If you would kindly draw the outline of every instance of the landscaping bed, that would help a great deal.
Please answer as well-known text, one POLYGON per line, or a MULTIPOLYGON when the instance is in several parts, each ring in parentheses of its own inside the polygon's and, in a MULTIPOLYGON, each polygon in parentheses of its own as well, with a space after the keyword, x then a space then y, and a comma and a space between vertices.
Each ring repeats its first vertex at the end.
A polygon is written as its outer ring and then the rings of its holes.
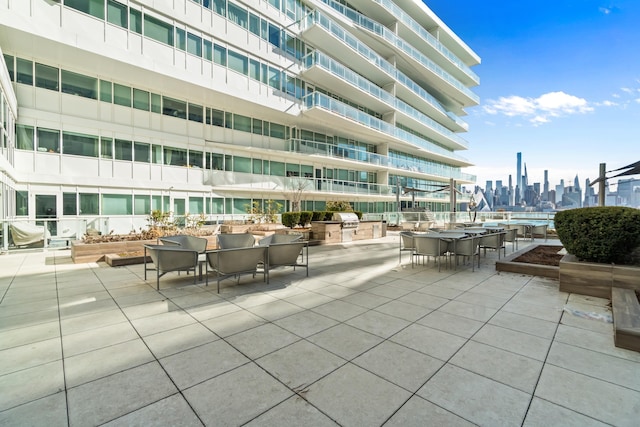
POLYGON ((563 257, 558 253, 564 247, 557 245, 546 245, 541 244, 532 246, 517 251, 501 260, 496 261, 496 270, 501 271, 531 275, 559 279, 559 260, 563 257))

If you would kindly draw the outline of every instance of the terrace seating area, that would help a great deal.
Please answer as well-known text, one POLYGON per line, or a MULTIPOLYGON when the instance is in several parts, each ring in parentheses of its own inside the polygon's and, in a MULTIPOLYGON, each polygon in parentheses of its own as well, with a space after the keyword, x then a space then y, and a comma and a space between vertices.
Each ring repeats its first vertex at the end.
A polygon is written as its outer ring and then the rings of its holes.
MULTIPOLYGON (((153 277, 145 282, 143 264, 114 268, 102 263, 73 264, 69 250, 11 253, 0 258, 0 425, 185 425, 228 426, 343 425, 389 426, 428 425, 636 425, 640 406, 640 354, 613 346, 613 324, 581 317, 575 313, 610 313, 609 300, 560 292, 557 280, 495 271, 496 250, 452 268, 443 268, 398 257, 398 232, 379 239, 310 247, 307 257, 312 268, 271 275, 269 283, 244 275, 239 286, 222 286, 220 292, 177 271, 164 274, 159 291, 153 277)), ((521 250, 532 243, 527 239, 519 241, 521 250)))

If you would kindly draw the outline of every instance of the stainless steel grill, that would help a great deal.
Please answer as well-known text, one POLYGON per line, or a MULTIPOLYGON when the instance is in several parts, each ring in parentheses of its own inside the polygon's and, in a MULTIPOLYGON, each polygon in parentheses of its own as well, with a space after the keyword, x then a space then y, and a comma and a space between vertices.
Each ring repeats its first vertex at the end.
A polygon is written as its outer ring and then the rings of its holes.
POLYGON ((341 223, 342 228, 357 228, 359 224, 359 220, 357 215, 352 212, 337 212, 332 215, 332 220, 341 223))

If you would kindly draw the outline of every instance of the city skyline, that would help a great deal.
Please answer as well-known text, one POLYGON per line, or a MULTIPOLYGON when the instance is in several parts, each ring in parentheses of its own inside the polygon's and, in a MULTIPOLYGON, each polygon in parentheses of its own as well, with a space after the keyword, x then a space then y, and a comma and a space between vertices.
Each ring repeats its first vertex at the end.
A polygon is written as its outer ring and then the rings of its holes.
POLYGON ((549 170, 549 182, 572 181, 577 173, 583 186, 586 179, 596 180, 600 163, 606 163, 608 170, 619 168, 637 160, 637 141, 640 131, 629 124, 637 122, 640 116, 640 58, 628 49, 640 43, 640 32, 636 29, 640 13, 640 2, 629 0, 615 1, 611 3, 589 0, 554 2, 547 0, 535 2, 499 2, 492 0, 465 2, 458 0, 426 0, 426 4, 483 59, 476 69, 482 81, 476 89, 482 104, 468 110, 469 132, 462 136, 469 141, 470 150, 461 153, 476 165, 466 170, 477 176, 477 185, 484 186, 487 180, 507 180, 510 173, 516 179, 515 160, 517 152, 521 152, 526 160, 530 182, 543 182, 545 170, 549 170))

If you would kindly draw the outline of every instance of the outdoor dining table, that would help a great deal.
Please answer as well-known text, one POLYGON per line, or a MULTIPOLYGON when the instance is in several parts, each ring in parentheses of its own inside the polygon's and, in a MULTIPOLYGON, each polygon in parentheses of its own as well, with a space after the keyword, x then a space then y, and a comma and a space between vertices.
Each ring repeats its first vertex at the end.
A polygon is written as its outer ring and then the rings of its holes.
POLYGON ((488 231, 486 232, 501 232, 505 230, 505 228, 500 226, 483 226, 484 229, 488 231))

